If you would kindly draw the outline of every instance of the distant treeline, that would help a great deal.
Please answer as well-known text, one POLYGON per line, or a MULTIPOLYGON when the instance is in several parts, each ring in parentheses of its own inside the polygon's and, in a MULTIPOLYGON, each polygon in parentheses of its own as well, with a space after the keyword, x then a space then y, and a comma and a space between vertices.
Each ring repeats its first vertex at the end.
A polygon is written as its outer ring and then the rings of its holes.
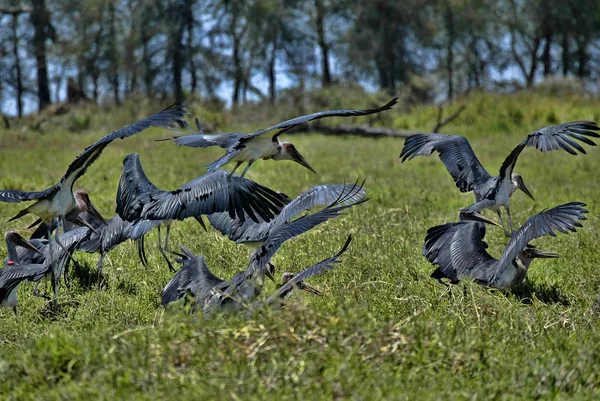
POLYGON ((597 79, 600 71, 600 0, 190 0, 26 0, 0 0, 0 106, 11 99, 22 116, 24 101, 37 102, 39 109, 59 100, 59 88, 66 88, 68 99, 95 101, 110 98, 118 104, 132 94, 181 98, 185 92, 204 98, 218 98, 224 88, 231 88, 231 103, 238 104, 251 98, 273 102, 284 85, 300 89, 350 82, 357 82, 395 93, 417 82, 424 98, 441 95, 449 99, 475 89, 494 90, 508 86, 530 86, 544 77, 555 75, 597 79))

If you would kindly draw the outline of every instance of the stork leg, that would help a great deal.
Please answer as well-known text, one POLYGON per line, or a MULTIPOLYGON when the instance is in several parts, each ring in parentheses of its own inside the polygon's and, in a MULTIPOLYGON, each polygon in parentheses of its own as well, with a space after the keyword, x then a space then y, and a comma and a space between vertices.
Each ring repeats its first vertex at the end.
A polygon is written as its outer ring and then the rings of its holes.
POLYGON ((15 317, 18 317, 18 314, 16 305, 15 304, 12 308, 12 309, 14 313, 15 317))
POLYGON ((183 258, 185 258, 185 255, 181 254, 181 253, 170 250, 169 245, 169 240, 170 230, 171 224, 170 223, 166 225, 166 231, 165 242, 164 247, 165 251, 169 253, 177 256, 183 258))
POLYGON ((511 236, 511 234, 506 230, 504 222, 502 218, 501 212, 498 208, 496 211, 500 221, 502 227, 504 231, 505 236, 510 238, 511 236))
POLYGON ((250 161, 248 162, 246 167, 241 175, 242 179, 244 177, 250 167, 254 162, 255 161, 250 161))
POLYGON ((50 300, 51 298, 47 296, 42 294, 38 291, 38 287, 40 283, 40 281, 38 281, 35 286, 33 292, 33 294, 34 296, 43 298, 46 300, 50 300))
POLYGON ((160 224, 158 227, 158 245, 159 251, 163 257, 166 261, 171 272, 176 272, 176 271, 173 267, 171 262, 165 252, 162 245, 161 238, 161 233, 160 224))
POLYGON ((509 207, 506 207, 505 206, 508 217, 509 226, 511 235, 510 234, 510 238, 514 232, 513 227, 512 220, 509 207))
POLYGON ((242 162, 237 162, 235 167, 234 168, 230 173, 229 176, 232 176, 239 167, 241 166, 242 162))

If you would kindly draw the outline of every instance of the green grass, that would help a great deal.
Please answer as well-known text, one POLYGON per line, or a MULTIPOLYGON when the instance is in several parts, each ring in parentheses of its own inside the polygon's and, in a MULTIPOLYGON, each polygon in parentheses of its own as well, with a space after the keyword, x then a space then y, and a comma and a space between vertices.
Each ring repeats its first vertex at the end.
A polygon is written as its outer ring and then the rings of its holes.
MULTIPOLYGON (((250 319, 234 315, 209 319, 160 308, 160 292, 171 276, 156 249, 156 233, 147 238, 149 268, 140 265, 134 247, 126 242, 111 252, 104 263, 109 287, 98 291, 95 280, 96 255, 76 254, 85 270, 71 273, 71 288, 61 288, 60 310, 53 314, 42 299, 32 296, 29 282, 21 286, 18 318, 8 309, 0 309, 0 398, 11 400, 40 399, 300 399, 588 399, 600 397, 600 324, 590 308, 600 288, 598 241, 599 234, 600 152, 593 148, 584 157, 526 149, 516 166, 536 198, 535 203, 519 192, 512 199, 513 219, 521 223, 532 214, 568 201, 586 201, 590 215, 579 233, 540 239, 535 243, 564 255, 562 259, 534 261, 527 282, 509 291, 490 290, 469 282, 448 291, 428 276, 433 269, 420 254, 427 227, 457 219, 457 209, 472 203, 472 194, 460 194, 437 156, 399 163, 403 140, 297 135, 290 138, 320 175, 314 175, 294 163, 256 162, 248 178, 293 196, 315 184, 347 182, 366 177, 371 201, 285 245, 273 260, 279 272, 299 270, 334 254, 351 232, 355 240, 336 269, 310 281, 326 295, 295 294, 284 311, 264 311, 250 319)), ((528 92, 508 96, 478 94, 462 100, 469 108, 442 132, 466 135, 488 172, 496 174, 504 158, 528 132, 548 124, 579 119, 600 120, 600 101, 573 97, 555 99, 528 92)), ((90 108, 77 111, 89 115, 91 125, 82 133, 68 132, 69 116, 57 120, 43 135, 16 128, 0 135, 0 187, 39 190, 54 184, 79 151, 112 129, 159 107, 144 104, 143 113, 130 104, 116 110, 90 108)), ((110 145, 76 186, 88 190, 100 210, 111 218, 124 155, 137 151, 149 178, 161 188, 172 189, 204 172, 204 166, 219 155, 219 150, 195 150, 153 141, 166 133, 156 129, 110 145)), ((175 223, 171 244, 183 243, 195 252, 204 254, 210 268, 219 276, 229 278, 246 265, 250 250, 232 243, 211 229, 206 233, 193 221, 175 223)), ((385 119, 396 128, 428 130, 435 124, 437 109, 423 106, 404 113, 397 109, 385 119)), ((263 111, 263 119, 239 120, 231 113, 217 118, 223 130, 249 130, 276 121, 263 111)), ((34 217, 6 223, 22 206, 4 203, 0 209, 0 230, 24 230, 34 217)), ((492 255, 499 256, 505 241, 500 230, 490 229, 487 238, 492 255)), ((350 105, 360 107, 360 99, 352 99, 350 105)))

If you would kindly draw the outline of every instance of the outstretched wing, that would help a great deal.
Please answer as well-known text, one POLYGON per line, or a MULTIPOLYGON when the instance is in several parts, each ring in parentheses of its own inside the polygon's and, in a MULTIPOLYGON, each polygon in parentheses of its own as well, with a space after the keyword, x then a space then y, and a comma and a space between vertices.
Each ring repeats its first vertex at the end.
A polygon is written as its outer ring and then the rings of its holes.
POLYGON ((341 256, 348 248, 353 236, 349 235, 343 247, 335 255, 303 270, 292 278, 267 299, 266 303, 271 303, 283 294, 287 293, 289 291, 300 282, 311 277, 322 273, 327 270, 332 270, 337 262, 338 263, 341 256))
POLYGON ((445 277, 455 282, 464 277, 471 277, 477 280, 484 280, 490 272, 486 272, 486 267, 496 260, 486 252, 487 245, 483 240, 486 231, 485 224, 479 222, 461 221, 459 222, 449 223, 433 227, 428 230, 423 246, 423 254, 428 261, 438 267, 432 274, 433 278, 440 279, 445 277))
POLYGON ((366 196, 366 191, 362 185, 352 184, 327 184, 313 187, 301 194, 281 209, 278 215, 270 222, 266 222, 262 221, 257 223, 249 219, 242 221, 235 219, 231 219, 228 213, 218 213, 207 216, 212 226, 230 239, 239 243, 248 242, 263 241, 268 236, 269 232, 291 220, 299 214, 318 206, 325 206, 337 201, 343 194, 351 194, 343 197, 347 204, 358 201, 366 196))
POLYGON ((562 149, 575 156, 578 151, 585 155, 586 152, 582 146, 577 142, 572 139, 576 139, 591 146, 597 146, 589 137, 600 138, 600 134, 593 132, 600 130, 600 128, 594 121, 576 121, 563 124, 545 127, 530 134, 526 139, 527 146, 535 147, 539 150, 543 152, 562 149))
POLYGON ((4 298, 18 285, 23 281, 27 280, 32 281, 36 281, 42 278, 49 270, 48 266, 41 264, 22 264, 18 265, 7 266, 0 270, 0 299, 4 298))
POLYGON ((31 200, 48 198, 54 195, 60 187, 67 186, 72 189, 74 182, 85 173, 87 169, 100 155, 106 146, 115 139, 123 139, 138 133, 150 127, 163 127, 167 128, 176 126, 178 122, 185 122, 183 117, 187 112, 182 104, 178 102, 163 111, 119 129, 103 137, 95 143, 85 149, 69 166, 66 173, 56 185, 44 191, 36 192, 30 192, 14 190, 8 190, 0 191, 0 201, 14 203, 31 200))
POLYGON ((500 259, 499 264, 501 267, 512 263, 516 258, 525 248, 530 241, 543 236, 556 236, 556 231, 566 234, 570 231, 575 233, 577 227, 583 227, 579 220, 586 220, 585 214, 589 212, 584 208, 587 204, 579 202, 570 202, 544 211, 531 217, 513 234, 500 259))
POLYGON ((258 130, 240 139, 240 144, 255 137, 273 130, 281 130, 273 136, 274 141, 278 135, 296 126, 316 120, 329 117, 346 117, 361 116, 378 113, 392 108, 397 102, 398 97, 396 97, 384 105, 376 108, 360 110, 336 110, 324 111, 302 116, 282 122, 268 128, 258 130))
POLYGON ((417 156, 427 156, 436 151, 461 192, 468 192, 473 190, 475 186, 486 181, 491 177, 479 161, 467 139, 461 136, 438 134, 416 134, 407 138, 401 153, 402 162, 409 160, 417 156))
MULTIPOLYGON (((213 287, 214 287, 224 282, 210 272, 202 255, 197 255, 184 261, 182 266, 177 272, 171 281, 167 284, 163 290, 161 303, 163 306, 182 298, 189 290, 194 297, 201 297, 207 295, 213 287)), ((181 247, 184 254, 189 255, 189 251, 183 247, 181 247)))
POLYGON ((589 137, 600 138, 600 134, 596 133, 600 128, 595 122, 589 121, 575 121, 563 124, 550 126, 538 130, 528 135, 509 155, 502 164, 500 171, 500 177, 511 176, 518 157, 525 147, 534 147, 543 152, 563 149, 571 155, 577 155, 577 151, 583 154, 587 154, 585 150, 575 139, 591 146, 597 146, 589 137))
POLYGON ((346 193, 341 195, 338 199, 323 209, 312 214, 306 215, 295 220, 284 224, 269 233, 268 238, 264 241, 263 245, 254 251, 250 258, 249 268, 263 269, 285 241, 308 231, 314 227, 328 220, 339 216, 342 211, 356 205, 366 202, 370 198, 364 198, 355 202, 348 202, 346 197, 354 195, 346 193))
POLYGON ((243 137, 247 135, 242 133, 234 133, 212 134, 197 133, 195 134, 175 136, 166 139, 156 140, 159 141, 171 140, 179 146, 182 146, 198 148, 205 148, 215 146, 227 149, 233 146, 243 137))

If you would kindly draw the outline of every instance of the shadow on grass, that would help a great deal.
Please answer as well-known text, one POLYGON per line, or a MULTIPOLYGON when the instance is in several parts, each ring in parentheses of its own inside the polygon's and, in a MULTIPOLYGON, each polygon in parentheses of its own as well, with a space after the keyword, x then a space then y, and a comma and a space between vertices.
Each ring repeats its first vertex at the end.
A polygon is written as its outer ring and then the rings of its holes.
POLYGON ((99 273, 96 267, 92 267, 87 263, 78 262, 76 263, 71 263, 70 266, 72 270, 72 275, 73 279, 77 280, 80 287, 86 290, 98 289, 101 284, 103 288, 107 283, 101 278, 99 273))
POLYGON ((571 304, 566 295, 560 292, 556 287, 543 284, 537 284, 527 280, 523 282, 510 288, 510 293, 520 300, 525 304, 531 304, 534 298, 544 303, 549 304, 557 303, 568 307, 571 304))

